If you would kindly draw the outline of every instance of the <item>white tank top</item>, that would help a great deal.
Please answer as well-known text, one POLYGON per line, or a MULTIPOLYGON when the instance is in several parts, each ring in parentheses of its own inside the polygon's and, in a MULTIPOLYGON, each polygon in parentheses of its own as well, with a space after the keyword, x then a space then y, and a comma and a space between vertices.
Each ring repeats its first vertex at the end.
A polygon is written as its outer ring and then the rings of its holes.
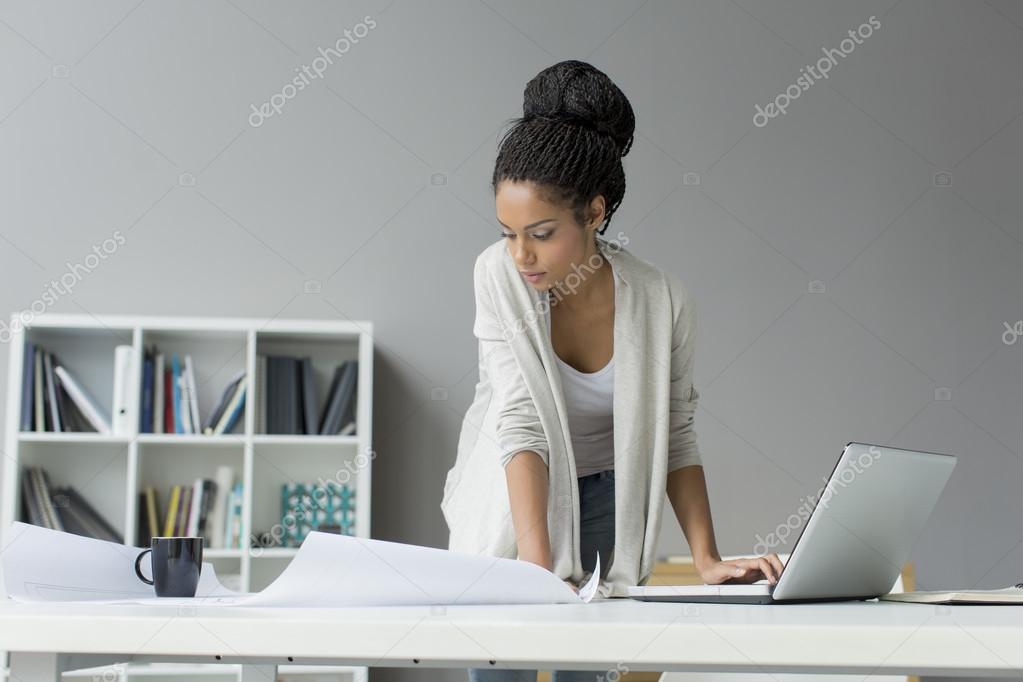
MULTIPOLYGON (((614 355, 606 366, 593 373, 581 372, 564 361, 554 353, 559 368, 567 412, 571 440, 577 468, 577 478, 614 468, 613 407, 614 367, 614 355)), ((549 310, 547 306, 546 311, 548 334, 551 329, 549 310)), ((614 282, 616 292, 618 285, 618 276, 615 271, 614 282)))

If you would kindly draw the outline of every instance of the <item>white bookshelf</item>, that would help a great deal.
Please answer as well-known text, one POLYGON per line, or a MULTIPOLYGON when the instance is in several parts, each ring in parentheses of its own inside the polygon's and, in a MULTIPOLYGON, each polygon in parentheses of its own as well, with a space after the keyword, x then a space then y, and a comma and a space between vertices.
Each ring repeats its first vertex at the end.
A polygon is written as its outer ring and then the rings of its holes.
MULTIPOLYGON (((166 510, 170 486, 213 476, 218 465, 230 465, 243 485, 242 536, 248 540, 281 522, 281 486, 285 483, 317 483, 334 480, 354 490, 355 536, 370 538, 372 452, 373 323, 318 320, 42 314, 26 326, 12 316, 8 380, 3 488, 0 494, 0 534, 21 518, 20 474, 25 466, 43 466, 53 486, 72 485, 121 533, 126 544, 137 545, 137 494, 148 484, 156 488, 162 513, 166 510), (111 410, 115 346, 132 345, 135 357, 135 415, 130 434, 20 432, 23 355, 28 340, 53 353, 109 416, 111 410), (358 360, 355 434, 346 436, 256 434, 256 355, 310 356, 322 413, 335 367, 347 360, 358 360), (195 369, 200 419, 205 419, 232 376, 244 368, 250 380, 243 413, 232 433, 216 436, 138 433, 144 350, 155 344, 166 357, 191 355, 195 369)), ((288 547, 205 548, 203 560, 212 563, 219 577, 234 576, 241 591, 260 591, 280 574, 298 550, 288 547)), ((185 677, 231 679, 239 674, 235 666, 200 667, 189 665, 155 668, 130 665, 122 668, 123 680, 185 677)), ((290 666, 281 668, 280 679, 367 680, 366 667, 341 667, 329 670, 290 666)), ((0 680, 6 679, 7 655, 0 651, 0 680)))

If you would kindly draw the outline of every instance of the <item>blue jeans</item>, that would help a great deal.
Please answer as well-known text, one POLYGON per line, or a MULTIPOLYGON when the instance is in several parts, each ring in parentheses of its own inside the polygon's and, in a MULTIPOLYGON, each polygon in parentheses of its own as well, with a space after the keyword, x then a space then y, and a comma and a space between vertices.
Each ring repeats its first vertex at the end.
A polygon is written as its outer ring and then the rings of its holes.
MULTIPOLYGON (((584 571, 592 571, 595 564, 596 554, 599 550, 601 568, 601 579, 606 578, 614 547, 615 520, 614 469, 578 478, 580 505, 580 557, 584 571)), ((468 668, 469 682, 535 682, 538 670, 533 669, 492 668, 468 668)), ((608 671, 586 670, 554 670, 551 676, 551 682, 597 682, 598 676, 608 676, 608 671)))

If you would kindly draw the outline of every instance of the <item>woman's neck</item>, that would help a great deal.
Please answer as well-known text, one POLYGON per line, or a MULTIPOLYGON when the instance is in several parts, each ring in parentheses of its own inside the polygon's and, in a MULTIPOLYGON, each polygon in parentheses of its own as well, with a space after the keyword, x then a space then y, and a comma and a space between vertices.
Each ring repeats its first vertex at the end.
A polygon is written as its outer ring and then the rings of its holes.
MULTIPOLYGON (((586 272, 581 278, 581 283, 573 289, 555 287, 551 300, 552 307, 560 307, 567 312, 572 312, 605 304, 608 300, 609 285, 613 274, 610 264, 604 256, 600 254, 600 265, 594 270, 586 272)), ((588 255, 583 262, 590 264, 592 256, 588 255)), ((599 253, 594 249, 594 254, 599 253)))

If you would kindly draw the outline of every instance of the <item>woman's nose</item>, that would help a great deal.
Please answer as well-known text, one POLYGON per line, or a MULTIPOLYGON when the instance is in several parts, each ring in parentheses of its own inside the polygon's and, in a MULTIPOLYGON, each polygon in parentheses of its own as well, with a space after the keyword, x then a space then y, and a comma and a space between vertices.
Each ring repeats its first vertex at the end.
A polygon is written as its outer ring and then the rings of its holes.
POLYGON ((525 245, 522 240, 518 240, 516 244, 513 241, 513 257, 519 267, 524 268, 533 261, 531 252, 525 245))

